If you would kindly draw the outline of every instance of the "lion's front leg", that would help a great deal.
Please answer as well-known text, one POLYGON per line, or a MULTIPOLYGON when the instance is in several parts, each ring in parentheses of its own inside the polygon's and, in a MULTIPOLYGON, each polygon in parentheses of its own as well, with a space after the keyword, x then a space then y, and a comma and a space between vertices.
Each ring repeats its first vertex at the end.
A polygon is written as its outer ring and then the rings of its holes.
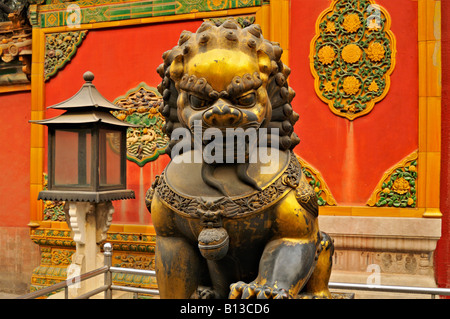
POLYGON ((317 260, 320 237, 317 220, 315 216, 304 209, 297 200, 294 192, 291 192, 277 204, 274 210, 273 239, 267 243, 260 259, 257 278, 249 284, 240 282, 232 285, 229 298, 294 298, 305 285, 313 271, 317 260))
POLYGON ((315 243, 296 239, 283 238, 274 240, 268 243, 260 260, 259 271, 257 278, 252 282, 248 284, 241 282, 232 284, 229 299, 239 298, 245 299, 254 298, 265 299, 292 298, 296 296, 308 279, 314 267, 316 252, 316 247, 315 243))
MULTIPOLYGON (((185 237, 181 231, 177 228, 175 218, 177 218, 173 211, 164 205, 157 195, 152 198, 151 206, 152 220, 157 235, 156 240, 155 263, 156 276, 161 298, 180 299, 186 299, 191 297, 198 291, 199 287, 209 283, 209 276, 206 263, 198 251, 198 247, 185 237)), ((201 293, 201 297, 208 297, 205 291, 201 293)))

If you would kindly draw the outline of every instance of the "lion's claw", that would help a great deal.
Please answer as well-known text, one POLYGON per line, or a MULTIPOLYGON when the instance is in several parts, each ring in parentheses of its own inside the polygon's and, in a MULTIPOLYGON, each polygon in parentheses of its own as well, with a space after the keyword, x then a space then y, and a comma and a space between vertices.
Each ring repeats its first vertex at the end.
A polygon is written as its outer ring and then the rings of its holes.
POLYGON ((241 281, 230 285, 230 291, 229 298, 232 299, 286 299, 291 298, 287 290, 282 288, 273 288, 269 286, 264 285, 260 285, 253 283, 247 284, 241 281))
POLYGON ((193 299, 214 299, 215 297, 215 293, 213 289, 209 287, 199 286, 196 291, 195 291, 191 297, 193 299))

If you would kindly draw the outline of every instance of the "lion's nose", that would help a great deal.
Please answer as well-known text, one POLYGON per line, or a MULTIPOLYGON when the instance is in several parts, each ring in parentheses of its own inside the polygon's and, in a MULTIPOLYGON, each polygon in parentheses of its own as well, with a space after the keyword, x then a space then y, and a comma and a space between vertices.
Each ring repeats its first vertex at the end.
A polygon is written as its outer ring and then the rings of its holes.
POLYGON ((240 110, 231 106, 227 103, 225 101, 219 100, 213 107, 204 112, 203 116, 203 120, 208 126, 217 127, 233 127, 241 121, 242 115, 240 110))

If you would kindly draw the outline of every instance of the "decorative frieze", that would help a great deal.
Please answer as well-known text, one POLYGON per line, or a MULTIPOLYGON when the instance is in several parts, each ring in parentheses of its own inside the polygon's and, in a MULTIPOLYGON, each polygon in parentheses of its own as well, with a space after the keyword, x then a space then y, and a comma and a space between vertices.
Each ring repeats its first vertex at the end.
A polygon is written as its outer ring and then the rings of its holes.
POLYGON ((63 26, 70 26, 76 24, 85 24, 101 22, 108 22, 124 20, 165 16, 222 10, 226 10, 258 6, 262 4, 261 0, 167 0, 150 1, 122 0, 87 0, 67 2, 63 0, 30 0, 33 5, 30 11, 33 25, 43 28, 63 26))
MULTIPOLYGON (((31 237, 32 241, 39 245, 41 250, 41 264, 33 270, 31 281, 31 292, 57 283, 67 279, 67 269, 70 265, 75 251, 75 243, 71 236, 71 231, 68 229, 61 229, 43 228, 39 227, 31 230, 31 237)), ((150 233, 133 233, 112 231, 108 231, 106 240, 103 242, 110 242, 113 246, 113 266, 117 267, 134 268, 150 270, 154 270, 155 239, 155 235, 150 233)), ((113 284, 147 288, 156 288, 157 286, 155 277, 145 276, 113 273, 113 284)))
POLYGON ((303 174, 308 182, 314 190, 316 194, 319 206, 333 206, 337 204, 323 177, 319 171, 313 167, 303 159, 297 155, 297 159, 298 159, 301 165, 303 174))
POLYGON ((159 155, 164 154, 169 142, 169 138, 162 130, 165 120, 158 110, 158 108, 162 101, 162 98, 156 89, 149 86, 142 82, 136 87, 129 90, 125 95, 115 99, 113 103, 125 109, 122 111, 114 111, 113 114, 119 119, 138 126, 127 129, 127 159, 143 167, 147 162, 155 160, 159 155))
POLYGON ((65 66, 73 57, 77 53, 77 49, 81 44, 87 33, 87 29, 82 31, 77 31, 54 33, 47 34, 45 38, 45 51, 44 74, 45 80, 49 79, 65 66))
POLYGON ((381 180, 372 194, 367 203, 368 206, 384 207, 415 208, 417 201, 417 195, 418 161, 418 151, 415 151, 403 159, 387 171, 386 171, 381 180))

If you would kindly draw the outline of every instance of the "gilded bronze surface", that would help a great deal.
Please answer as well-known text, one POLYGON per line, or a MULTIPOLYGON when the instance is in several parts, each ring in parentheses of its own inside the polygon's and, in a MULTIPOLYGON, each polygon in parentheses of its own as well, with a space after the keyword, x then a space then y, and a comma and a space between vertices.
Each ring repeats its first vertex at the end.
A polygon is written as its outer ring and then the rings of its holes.
MULTIPOLYGON (((172 138, 167 154, 189 141, 176 139, 172 134, 176 128, 185 128, 195 134, 197 124, 201 123, 201 133, 212 127, 224 133, 229 129, 272 129, 267 136, 259 136, 258 142, 268 142, 270 134, 275 134, 280 143, 252 148, 245 144, 245 162, 240 161, 236 158, 217 157, 212 161, 194 161, 201 149, 183 147, 183 153, 177 154, 147 192, 146 201, 156 232, 156 270, 161 298, 294 298, 305 297, 330 298, 328 283, 332 265, 333 245, 331 238, 319 230, 317 197, 303 175, 300 164, 292 150, 300 141, 292 129, 299 116, 293 111, 290 103, 295 94, 286 81, 290 71, 281 61, 282 50, 278 44, 264 39, 258 24, 242 28, 231 18, 218 27, 209 22, 203 23, 195 34, 185 30, 181 35, 178 45, 163 54, 164 63, 157 69, 163 80, 158 88, 164 99, 160 112, 166 117, 165 131, 172 138), (254 150, 280 153, 270 173, 261 173, 267 163, 249 160, 254 150)), ((201 148, 206 149, 209 140, 202 140, 201 148)))

